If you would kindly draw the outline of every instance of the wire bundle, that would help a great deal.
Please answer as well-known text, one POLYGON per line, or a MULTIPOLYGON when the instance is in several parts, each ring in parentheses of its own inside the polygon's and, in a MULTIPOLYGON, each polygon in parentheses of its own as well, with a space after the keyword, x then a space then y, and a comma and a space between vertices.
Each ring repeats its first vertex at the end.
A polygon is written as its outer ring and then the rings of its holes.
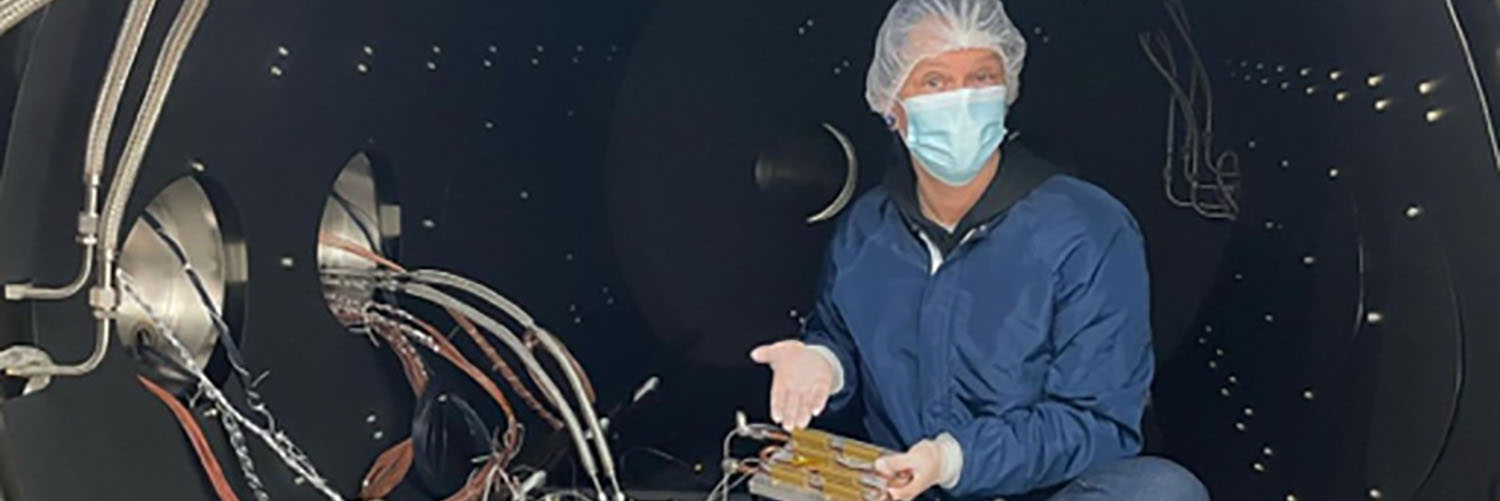
POLYGON ((1189 55, 1191 67, 1187 69, 1187 90, 1179 80, 1179 70, 1172 44, 1164 32, 1141 33, 1138 38, 1142 50, 1171 88, 1167 111, 1166 151, 1163 172, 1164 189, 1167 199, 1175 206, 1191 209, 1204 218, 1234 220, 1238 216, 1239 157, 1233 150, 1226 150, 1215 156, 1212 144, 1214 103, 1209 77, 1194 43, 1184 8, 1180 0, 1164 0, 1163 4, 1175 28, 1183 40, 1189 55), (1178 195, 1173 176, 1179 162, 1188 187, 1186 197, 1178 195), (1176 150, 1179 140, 1177 125, 1179 116, 1182 122, 1181 151, 1176 150), (1202 95, 1201 119, 1199 99, 1202 95))
MULTIPOLYGON (((446 498, 453 501, 487 499, 500 485, 514 500, 527 495, 506 469, 520 449, 519 423, 498 387, 479 368, 468 362, 453 344, 435 327, 400 307, 390 303, 338 294, 342 291, 382 290, 421 299, 443 308, 513 390, 543 419, 556 428, 566 429, 573 440, 581 464, 600 499, 605 497, 604 485, 598 481, 602 472, 618 500, 623 498, 604 430, 593 408, 594 390, 580 364, 556 337, 538 325, 522 308, 480 283, 441 270, 409 270, 366 247, 325 233, 319 240, 323 245, 361 257, 385 269, 323 269, 326 284, 331 294, 330 305, 351 330, 370 329, 390 344, 391 339, 408 338, 415 344, 426 346, 466 374, 500 405, 507 421, 507 428, 494 447, 459 490, 446 498), (522 337, 485 313, 435 287, 447 287, 467 293, 503 313, 521 327, 522 337), (562 391, 538 362, 533 350, 553 358, 575 396, 587 433, 562 391), (502 342, 520 361, 550 407, 537 398, 499 354, 484 333, 502 342), (592 439, 596 451, 591 451, 587 443, 592 439)), ((394 472, 379 478, 393 478, 397 463, 410 464, 410 458, 394 448, 379 457, 366 479, 369 484, 378 472, 394 472)))
MULTIPOLYGON (((264 426, 247 417, 238 410, 201 369, 179 364, 171 368, 191 379, 199 397, 208 399, 213 408, 258 438, 280 458, 285 465, 315 489, 330 499, 337 500, 343 499, 328 484, 308 458, 296 445, 286 433, 276 428, 274 422, 268 422, 264 426)), ((142 298, 130 276, 123 270, 116 270, 117 278, 126 298, 140 308, 156 331, 175 351, 174 356, 180 360, 192 360, 191 354, 171 328, 147 301, 142 298)), ((207 468, 211 476, 215 473, 213 469, 207 468)))

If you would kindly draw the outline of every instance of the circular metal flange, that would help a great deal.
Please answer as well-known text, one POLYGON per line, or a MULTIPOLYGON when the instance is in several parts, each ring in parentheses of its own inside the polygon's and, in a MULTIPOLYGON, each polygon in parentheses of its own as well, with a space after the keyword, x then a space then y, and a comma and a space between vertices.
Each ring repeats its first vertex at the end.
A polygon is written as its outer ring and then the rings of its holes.
MULTIPOLYGON (((133 224, 121 248, 119 266, 141 301, 147 305, 161 323, 157 324, 134 298, 125 295, 117 311, 116 332, 120 342, 128 352, 140 354, 143 345, 181 365, 197 370, 206 370, 222 334, 215 326, 215 317, 225 318, 226 299, 232 299, 231 289, 244 282, 246 266, 244 248, 235 238, 227 238, 218 212, 203 184, 193 177, 185 177, 170 184, 153 199, 133 224), (167 329, 185 348, 187 357, 164 337, 167 329)), ((149 375, 171 384, 185 382, 178 373, 155 369, 149 375)), ((234 323, 225 321, 225 325, 232 336, 234 323)))

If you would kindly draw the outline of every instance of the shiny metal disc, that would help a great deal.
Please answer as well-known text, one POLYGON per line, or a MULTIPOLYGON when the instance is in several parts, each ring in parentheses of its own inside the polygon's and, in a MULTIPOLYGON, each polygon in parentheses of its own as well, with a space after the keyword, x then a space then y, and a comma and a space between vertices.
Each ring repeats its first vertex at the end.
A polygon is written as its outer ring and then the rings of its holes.
POLYGON ((119 264, 140 297, 187 350, 188 358, 184 361, 177 349, 166 340, 138 303, 125 294, 122 298, 117 321, 117 336, 126 350, 134 353, 136 344, 142 341, 181 364, 201 370, 206 367, 218 340, 218 334, 214 329, 210 310, 222 314, 225 294, 227 249, 218 219, 208 196, 201 185, 190 176, 170 184, 146 207, 146 212, 159 222, 166 235, 178 243, 188 262, 200 278, 210 303, 205 305, 179 258, 169 246, 166 239, 151 228, 143 218, 138 218, 133 224, 122 247, 119 264))

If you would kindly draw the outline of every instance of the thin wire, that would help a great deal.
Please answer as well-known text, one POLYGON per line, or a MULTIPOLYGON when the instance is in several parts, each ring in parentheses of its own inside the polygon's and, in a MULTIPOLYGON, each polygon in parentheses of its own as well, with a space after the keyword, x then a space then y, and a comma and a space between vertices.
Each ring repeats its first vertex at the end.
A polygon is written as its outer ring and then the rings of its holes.
POLYGON ((242 427, 226 413, 219 413, 221 423, 229 438, 231 446, 235 453, 237 461, 241 469, 241 473, 257 501, 269 501, 270 497, 258 472, 244 435, 242 427))
POLYGON ((333 191, 330 195, 336 203, 354 223, 365 238, 371 249, 380 254, 385 254, 379 239, 375 234, 369 227, 368 223, 363 216, 368 215, 363 210, 359 210, 355 205, 339 192, 333 191))
POLYGON ((1487 97, 1478 72, 1468 37, 1453 4, 1452 0, 1445 0, 1446 7, 1457 37, 1465 55, 1465 60, 1484 119, 1491 150, 1492 159, 1496 164, 1497 169, 1500 169, 1500 142, 1497 142, 1496 132, 1487 97))
POLYGON ((1235 152, 1226 150, 1215 156, 1212 145, 1214 105, 1210 81, 1194 42, 1184 8, 1178 0, 1164 0, 1163 5, 1174 27, 1184 41, 1189 57, 1188 88, 1184 89, 1178 81, 1179 72, 1171 41, 1161 32, 1139 34, 1138 40, 1141 49, 1170 88, 1167 112, 1166 152, 1163 170, 1164 189, 1168 201, 1178 207, 1190 208, 1204 218, 1235 220, 1238 213, 1237 201, 1239 158, 1235 152), (1175 193, 1173 175, 1178 157, 1177 144, 1177 118, 1180 113, 1182 121, 1182 146, 1180 157, 1188 189, 1186 199, 1180 198, 1175 193), (1203 117, 1200 123, 1198 100, 1200 88, 1203 96, 1203 117), (1212 195, 1206 200, 1200 198, 1202 194, 1212 195))
POLYGON ((593 398, 591 386, 582 368, 558 338, 536 323, 533 318, 520 306, 484 284, 455 274, 439 270, 415 270, 408 275, 415 280, 456 288, 481 299, 509 315, 539 341, 547 353, 554 358, 574 392, 585 421, 591 427, 594 446, 598 453, 603 473, 616 493, 622 494, 611 451, 601 423, 592 405, 593 398))
MULTIPOLYGON (((195 291, 198 301, 209 318, 218 338, 222 343, 233 370, 245 392, 246 403, 251 410, 261 415, 269 428, 276 429, 276 421, 257 388, 267 374, 263 372, 260 377, 253 377, 246 367, 242 353, 234 339, 227 323, 219 313, 219 306, 214 303, 201 276, 188 258, 185 249, 177 239, 167 231, 160 221, 149 210, 142 213, 141 218, 177 260, 180 267, 195 291)), ((243 475, 257 501, 268 501, 270 497, 256 471, 256 467, 245 443, 242 430, 233 419, 222 420, 243 475)))
POLYGON ((583 436, 583 431, 562 392, 545 372, 532 354, 516 336, 503 326, 484 313, 457 299, 432 287, 420 284, 411 283, 400 285, 399 291, 411 296, 457 311, 460 315, 472 319, 511 348, 521 360, 533 379, 543 389, 543 393, 553 402, 565 422, 577 449, 580 461, 597 491, 603 496, 603 490, 598 477, 598 466, 594 461, 590 448, 583 436))
POLYGON ((138 382, 168 407, 189 439, 202 468, 210 480, 212 486, 221 501, 240 501, 231 487, 201 428, 190 411, 175 397, 146 377, 137 375, 138 382))
MULTIPOLYGON (((202 371, 194 368, 186 368, 196 380, 199 393, 211 400, 215 408, 248 429, 277 454, 292 471, 306 480, 308 484, 332 500, 342 501, 342 497, 329 486, 327 480, 320 475, 308 459, 284 432, 274 428, 266 429, 241 414, 202 371)), ((140 307, 161 336, 169 342, 183 360, 190 360, 189 351, 156 312, 154 308, 140 296, 130 276, 123 270, 116 270, 116 277, 125 296, 140 307)))

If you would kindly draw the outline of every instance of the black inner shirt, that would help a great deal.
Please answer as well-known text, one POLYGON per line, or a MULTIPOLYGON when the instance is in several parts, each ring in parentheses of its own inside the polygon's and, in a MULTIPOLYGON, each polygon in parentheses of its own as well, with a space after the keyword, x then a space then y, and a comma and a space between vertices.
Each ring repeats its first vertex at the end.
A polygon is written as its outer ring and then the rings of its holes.
POLYGON ((998 171, 974 206, 962 217, 951 232, 922 214, 918 200, 916 174, 909 155, 903 147, 894 156, 895 160, 888 170, 884 182, 887 190, 911 231, 924 233, 943 256, 947 256, 971 230, 980 225, 996 220, 1017 201, 1025 196, 1048 178, 1063 172, 1059 167, 1037 156, 1021 144, 1011 141, 1003 146, 998 171))

